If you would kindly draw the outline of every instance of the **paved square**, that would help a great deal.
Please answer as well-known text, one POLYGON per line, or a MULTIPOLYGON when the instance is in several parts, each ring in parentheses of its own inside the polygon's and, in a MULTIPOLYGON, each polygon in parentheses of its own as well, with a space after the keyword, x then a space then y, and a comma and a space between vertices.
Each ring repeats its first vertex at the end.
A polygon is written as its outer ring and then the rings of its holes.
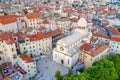
POLYGON ((38 72, 36 77, 35 80, 55 80, 55 77, 54 76, 57 70, 58 72, 58 69, 61 73, 61 75, 66 75, 68 71, 68 68, 62 65, 57 63, 52 60, 52 55, 48 55, 50 56, 47 56, 43 58, 40 59, 38 63, 37 61, 38 72))

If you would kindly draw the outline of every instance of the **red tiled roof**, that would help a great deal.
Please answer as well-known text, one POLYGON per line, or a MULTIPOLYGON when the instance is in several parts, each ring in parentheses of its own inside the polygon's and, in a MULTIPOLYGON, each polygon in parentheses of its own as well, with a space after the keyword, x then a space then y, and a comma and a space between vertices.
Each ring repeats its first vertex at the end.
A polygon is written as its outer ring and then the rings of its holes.
POLYGON ((90 44, 86 43, 87 44, 83 44, 80 48, 82 50, 89 51, 93 48, 92 47, 90 44))
POLYGON ((97 40, 98 39, 95 39, 91 38, 90 41, 95 43, 97 40))
POLYGON ((112 42, 113 41, 120 42, 120 38, 115 37, 111 37, 112 42))
POLYGON ((4 25, 7 24, 11 23, 16 22, 16 19, 14 18, 10 18, 12 19, 0 20, 0 23, 4 25))
POLYGON ((17 17, 18 18, 21 16, 13 15, 6 15, 4 16, 0 16, 0 23, 3 24, 7 24, 12 23, 17 21, 17 17))
POLYGON ((51 36, 55 35, 59 33, 60 33, 62 32, 58 29, 47 33, 47 35, 51 36))
POLYGON ((45 38, 49 38, 50 36, 46 34, 40 33, 34 35, 32 36, 38 40, 45 39, 45 38))
POLYGON ((51 24, 47 21, 43 21, 42 24, 51 24))
POLYGON ((13 39, 9 39, 7 41, 6 39, 6 43, 9 44, 7 45, 15 43, 13 39))
MULTIPOLYGON (((110 47, 106 45, 104 45, 96 49, 93 49, 89 52, 91 52, 90 55, 94 57, 98 55, 110 47)), ((89 53, 88 52, 88 54, 89 54, 89 53)))
POLYGON ((28 57, 28 56, 24 54, 20 54, 20 58, 26 62, 26 63, 30 63, 35 61, 30 57, 28 57))
POLYGON ((0 16, 0 19, 12 18, 19 18, 21 16, 15 15, 3 15, 5 16, 0 16))
POLYGON ((92 33, 93 35, 94 36, 103 38, 110 39, 110 37, 105 35, 96 33, 92 33))
POLYGON ((112 33, 112 34, 119 35, 120 35, 120 32, 116 29, 111 27, 109 28, 112 33))
POLYGON ((76 23, 78 22, 78 18, 70 18, 70 20, 76 23))
POLYGON ((39 14, 26 14, 25 16, 29 19, 41 18, 43 16, 39 14))
POLYGON ((11 44, 15 43, 13 39, 11 39, 15 36, 17 36, 11 32, 5 32, 1 34, 0 35, 0 41, 5 41, 8 45, 11 44))

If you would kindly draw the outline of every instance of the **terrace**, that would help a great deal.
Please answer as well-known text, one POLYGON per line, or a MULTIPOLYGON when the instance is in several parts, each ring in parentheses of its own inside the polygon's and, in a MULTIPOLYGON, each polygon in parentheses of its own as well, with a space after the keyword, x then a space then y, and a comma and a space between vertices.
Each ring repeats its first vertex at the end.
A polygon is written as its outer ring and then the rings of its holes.
POLYGON ((0 66, 0 70, 1 69, 3 74, 5 75, 3 76, 9 76, 17 72, 19 72, 24 75, 25 74, 27 73, 18 65, 11 66, 13 65, 9 62, 10 63, 5 63, 0 66))

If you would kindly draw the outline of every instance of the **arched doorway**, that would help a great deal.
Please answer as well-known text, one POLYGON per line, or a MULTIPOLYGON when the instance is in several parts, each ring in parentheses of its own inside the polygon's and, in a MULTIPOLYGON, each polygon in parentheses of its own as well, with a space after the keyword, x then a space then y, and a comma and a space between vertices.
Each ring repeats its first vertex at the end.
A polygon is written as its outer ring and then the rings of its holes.
POLYGON ((64 64, 64 60, 62 59, 61 58, 61 63, 64 64))

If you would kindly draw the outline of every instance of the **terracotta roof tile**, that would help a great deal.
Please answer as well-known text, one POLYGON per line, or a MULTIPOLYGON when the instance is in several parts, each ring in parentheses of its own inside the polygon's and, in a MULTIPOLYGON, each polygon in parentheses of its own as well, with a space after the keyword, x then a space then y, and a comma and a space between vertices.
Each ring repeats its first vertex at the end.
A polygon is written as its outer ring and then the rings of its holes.
POLYGON ((18 18, 21 16, 13 15, 6 15, 4 16, 0 16, 0 23, 4 25, 5 24, 7 24, 12 23, 17 21, 17 17, 18 18))
POLYGON ((112 34, 119 35, 120 35, 120 32, 116 29, 111 27, 109 28, 112 33, 112 34))
POLYGON ((47 33, 47 35, 51 36, 55 35, 59 33, 60 33, 62 32, 58 29, 47 33))
POLYGON ((93 35, 94 36, 103 38, 110 39, 110 37, 106 35, 96 33, 92 33, 93 35))
POLYGON ((91 38, 90 41, 95 43, 97 40, 98 39, 95 39, 91 38))
POLYGON ((25 16, 29 19, 41 18, 43 16, 40 14, 26 14, 25 16))
POLYGON ((43 21, 42 24, 49 24, 51 23, 47 21, 43 21))
POLYGON ((120 38, 115 37, 111 37, 112 42, 113 41, 120 42, 120 38))
POLYGON ((46 34, 40 33, 34 35, 32 36, 38 40, 49 38, 50 36, 46 34))
MULTIPOLYGON (((104 45, 96 49, 93 49, 89 52, 91 52, 90 55, 94 57, 98 55, 110 47, 106 45, 104 45)), ((89 54, 89 53, 88 52, 88 54, 89 54)))
POLYGON ((11 44, 15 43, 13 39, 13 37, 15 37, 17 35, 11 32, 5 32, 1 34, 0 35, 0 41, 5 41, 8 45, 11 44))
POLYGON ((83 44, 80 48, 82 50, 89 51, 93 48, 92 47, 90 44, 86 43, 87 44, 83 44))
POLYGON ((28 56, 24 54, 20 54, 20 58, 26 62, 26 63, 30 63, 35 61, 30 57, 28 57, 28 56))

